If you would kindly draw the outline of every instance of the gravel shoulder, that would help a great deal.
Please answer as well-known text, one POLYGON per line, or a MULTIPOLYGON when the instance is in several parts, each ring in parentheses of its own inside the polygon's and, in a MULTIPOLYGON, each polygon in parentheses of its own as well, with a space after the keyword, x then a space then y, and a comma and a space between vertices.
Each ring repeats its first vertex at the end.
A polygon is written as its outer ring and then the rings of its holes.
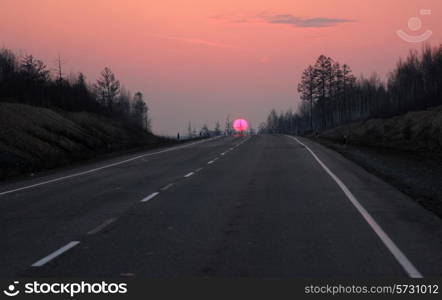
POLYGON ((427 209, 442 217, 442 156, 427 153, 419 154, 375 147, 350 145, 344 145, 322 138, 310 138, 338 152, 347 158, 358 164, 368 171, 381 178, 409 196, 427 209))

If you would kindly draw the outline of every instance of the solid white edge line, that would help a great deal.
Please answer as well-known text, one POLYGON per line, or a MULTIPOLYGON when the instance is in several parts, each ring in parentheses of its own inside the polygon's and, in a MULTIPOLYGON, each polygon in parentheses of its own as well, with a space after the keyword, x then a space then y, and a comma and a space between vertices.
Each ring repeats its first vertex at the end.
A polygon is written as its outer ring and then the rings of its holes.
POLYGON ((368 212, 360 203, 347 187, 319 158, 309 147, 300 141, 296 137, 288 136, 286 137, 292 138, 306 149, 326 172, 337 184, 347 197, 361 215, 384 244, 409 276, 409 277, 414 278, 423 278, 423 276, 387 234, 368 212))
POLYGON ((55 251, 31 265, 33 267, 40 267, 44 265, 55 258, 59 256, 65 252, 72 248, 80 243, 79 241, 72 241, 55 251))
POLYGON ((207 163, 207 164, 211 164, 215 161, 213 160, 212 160, 207 163))
POLYGON ((187 178, 195 174, 193 173, 195 172, 190 172, 183 177, 186 178, 187 178))
POLYGON ((218 137, 211 138, 204 140, 196 142, 174 147, 159 151, 151 153, 147 153, 134 157, 121 161, 109 164, 104 166, 73 174, 56 178, 42 182, 6 191, 0 192, 0 196, 20 191, 25 190, 47 184, 52 183, 79 176, 84 175, 108 168, 123 164, 143 157, 155 155, 176 150, 188 147, 194 145, 220 138, 222 136, 216 136, 218 137))
POLYGON ((151 194, 141 200, 140 202, 146 202, 152 199, 158 195, 159 195, 159 192, 155 192, 151 194))

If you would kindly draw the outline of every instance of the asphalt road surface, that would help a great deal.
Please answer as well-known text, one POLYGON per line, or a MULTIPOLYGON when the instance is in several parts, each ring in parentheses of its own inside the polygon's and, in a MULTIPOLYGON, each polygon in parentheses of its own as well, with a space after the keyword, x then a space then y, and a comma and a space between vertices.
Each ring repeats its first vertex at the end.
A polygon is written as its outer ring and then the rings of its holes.
POLYGON ((266 278, 301 277, 421 277, 442 275, 442 223, 440 219, 395 189, 334 152, 306 139, 277 135, 261 135, 249 137, 224 137, 112 159, 0 185, 0 228, 1 232, 0 255, 0 273, 2 277, 18 276, 133 277, 262 277, 266 278))

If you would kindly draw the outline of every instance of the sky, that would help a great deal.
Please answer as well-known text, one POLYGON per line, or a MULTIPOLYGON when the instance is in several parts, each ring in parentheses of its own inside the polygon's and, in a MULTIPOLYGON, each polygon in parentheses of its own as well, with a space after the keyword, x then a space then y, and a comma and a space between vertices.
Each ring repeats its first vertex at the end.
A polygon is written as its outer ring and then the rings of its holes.
POLYGON ((205 123, 212 129, 217 120, 223 125, 227 116, 232 119, 243 117, 256 129, 272 108, 281 111, 296 108, 299 102, 297 87, 302 71, 322 53, 340 62, 350 65, 355 75, 370 76, 374 71, 384 78, 394 67, 399 57, 405 57, 411 49, 421 49, 424 43, 435 45, 442 43, 442 1, 438 0, 253 0, 74 0, 0 0, 0 45, 22 54, 29 53, 45 61, 49 67, 55 68, 55 60, 59 54, 64 62, 65 73, 83 72, 91 82, 96 80, 101 70, 106 66, 110 67, 124 86, 133 92, 142 91, 150 109, 154 132, 165 135, 186 134, 189 121, 197 130, 205 123), (397 36, 398 29, 411 36, 420 36, 430 29, 432 35, 423 42, 411 43, 397 36))

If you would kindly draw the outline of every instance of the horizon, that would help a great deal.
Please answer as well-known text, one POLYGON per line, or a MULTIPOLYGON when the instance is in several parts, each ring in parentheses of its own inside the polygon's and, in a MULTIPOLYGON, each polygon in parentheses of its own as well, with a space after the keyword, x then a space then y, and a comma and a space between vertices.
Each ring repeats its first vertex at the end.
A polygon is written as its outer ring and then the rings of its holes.
POLYGON ((229 2, 223 1, 194 1, 192 8, 179 1, 164 1, 150 5, 141 1, 126 1, 124 5, 117 1, 65 1, 44 0, 40 1, 1 1, 0 17, 3 21, 0 27, 0 45, 18 52, 31 54, 43 60, 51 69, 55 67, 55 60, 59 54, 64 62, 65 74, 83 72, 89 82, 95 82, 104 66, 110 67, 124 86, 134 94, 139 90, 145 95, 152 119, 154 132, 166 135, 185 134, 189 121, 197 130, 205 124, 212 128, 217 120, 222 124, 228 115, 230 119, 245 118, 255 130, 273 108, 277 111, 294 110, 300 101, 297 88, 302 71, 322 54, 349 65, 357 77, 377 73, 384 79, 400 59, 405 57, 411 50, 421 50, 423 43, 408 43, 397 36, 396 31, 402 29, 410 34, 406 24, 412 16, 422 19, 422 27, 416 34, 432 29, 432 35, 425 43, 434 46, 442 42, 441 24, 441 1, 369 1, 359 2, 357 8, 348 0, 330 2, 322 1, 313 8, 307 0, 294 4, 284 0, 274 5, 269 0, 229 2), (419 15, 421 9, 431 9, 431 15, 419 15))

